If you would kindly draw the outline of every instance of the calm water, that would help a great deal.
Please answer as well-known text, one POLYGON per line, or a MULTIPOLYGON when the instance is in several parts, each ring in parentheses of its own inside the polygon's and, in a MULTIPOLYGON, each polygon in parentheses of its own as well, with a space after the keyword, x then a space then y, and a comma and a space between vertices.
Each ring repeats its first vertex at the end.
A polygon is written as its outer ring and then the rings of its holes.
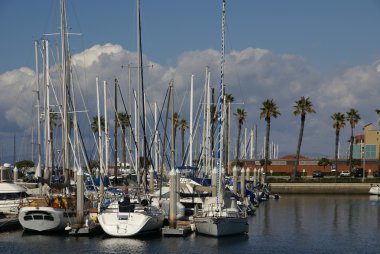
POLYGON ((340 253, 380 253, 380 198, 376 197, 362 196, 316 195, 290 195, 282 196, 280 200, 271 200, 261 205, 254 216, 250 218, 250 233, 246 235, 222 238, 214 238, 197 235, 194 233, 184 238, 154 236, 142 239, 111 238, 100 235, 89 237, 79 237, 52 235, 38 235, 25 233, 21 230, 10 232, 0 233, 0 254, 11 253, 78 253, 82 252, 91 253, 204 253, 340 253))

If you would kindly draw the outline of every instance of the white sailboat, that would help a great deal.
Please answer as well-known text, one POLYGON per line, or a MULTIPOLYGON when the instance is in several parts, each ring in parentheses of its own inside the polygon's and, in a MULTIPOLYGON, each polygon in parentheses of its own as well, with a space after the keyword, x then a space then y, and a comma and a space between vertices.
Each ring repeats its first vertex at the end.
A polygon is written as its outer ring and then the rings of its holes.
POLYGON ((236 201, 232 196, 225 193, 224 186, 223 149, 223 138, 224 92, 225 88, 224 83, 224 33, 225 11, 225 0, 223 0, 222 9, 222 40, 221 63, 221 85, 218 103, 218 149, 216 159, 216 167, 213 172, 216 182, 215 196, 211 197, 206 197, 204 203, 203 208, 194 214, 193 219, 196 229, 198 233, 216 237, 248 233, 249 228, 247 214, 245 210, 240 210, 236 203, 236 201))
MULTIPOLYGON (((97 217, 100 225, 105 233, 112 236, 119 237, 130 237, 159 231, 162 228, 165 216, 164 212, 156 206, 152 205, 147 199, 142 199, 142 202, 131 202, 129 197, 125 196, 122 202, 116 200, 112 202, 99 213, 97 217)), ((138 102, 140 102, 140 96, 142 97, 142 101, 141 105, 143 117, 145 119, 144 99, 145 97, 143 85, 142 64, 141 36, 140 15, 140 1, 137 0, 138 33, 139 68, 139 85, 141 85, 141 93, 138 98, 138 102)), ((146 158, 146 153, 147 149, 145 129, 145 120, 142 120, 142 129, 144 137, 143 148, 143 158, 146 158)), ((146 162, 144 159, 142 167, 146 170, 146 162)), ((137 113, 137 119, 140 119, 140 108, 137 113)), ((143 182, 146 184, 146 171, 145 173, 143 182)), ((140 179, 139 170, 137 170, 138 176, 138 184, 140 179)), ((139 128, 137 128, 137 140, 139 140, 139 134, 138 132, 139 128)), ((138 153, 136 156, 136 161, 138 158, 138 153)), ((136 163, 136 167, 138 168, 138 163, 136 163)), ((138 147, 139 142, 136 142, 138 147)))
MULTIPOLYGON (((20 206, 18 217, 20 223, 25 230, 41 232, 60 231, 64 231, 68 224, 82 221, 84 212, 83 195, 79 193, 75 196, 69 191, 69 187, 72 187, 70 179, 70 170, 72 170, 69 160, 69 150, 74 151, 69 135, 69 118, 74 122, 74 132, 77 132, 77 127, 76 116, 70 118, 68 111, 74 109, 69 107, 69 94, 70 84, 69 65, 67 62, 68 56, 66 27, 65 16, 65 1, 61 0, 60 5, 61 15, 60 19, 61 25, 60 29, 62 61, 61 69, 62 73, 61 77, 62 99, 58 113, 61 117, 63 142, 62 147, 62 155, 64 179, 64 183, 51 183, 52 157, 52 153, 50 135, 50 122, 51 106, 49 100, 50 91, 49 62, 48 40, 44 40, 44 64, 45 68, 44 72, 45 86, 45 106, 44 118, 45 124, 45 170, 43 179, 40 177, 42 173, 36 172, 44 184, 44 194, 37 197, 28 198, 26 203, 20 206)), ((83 176, 78 178, 77 190, 83 189, 83 176)), ((75 168, 79 168, 80 163, 77 155, 73 154, 75 166, 75 168)), ((78 169, 80 175, 82 169, 78 169)))
POLYGON ((125 197, 122 202, 114 201, 104 210, 98 215, 98 220, 104 232, 111 236, 120 237, 130 237, 149 233, 156 232, 162 227, 164 219, 164 213, 157 207, 149 205, 147 200, 141 202, 144 204, 136 203, 131 203, 128 197, 125 197))

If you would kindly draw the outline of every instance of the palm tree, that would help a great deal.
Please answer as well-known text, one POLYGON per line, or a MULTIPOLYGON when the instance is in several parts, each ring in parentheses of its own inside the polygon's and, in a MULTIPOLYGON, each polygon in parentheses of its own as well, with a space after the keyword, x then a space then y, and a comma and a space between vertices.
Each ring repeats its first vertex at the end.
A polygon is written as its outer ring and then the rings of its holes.
MULTIPOLYGON (((93 119, 91 123, 91 127, 92 131, 96 134, 97 133, 99 133, 98 124, 98 117, 96 116, 94 117, 93 118, 93 119)), ((100 119, 101 131, 105 130, 105 120, 103 116, 100 116, 100 119)))
POLYGON ((225 133, 226 131, 224 142, 225 143, 224 146, 225 147, 224 152, 225 152, 224 159, 224 164, 227 169, 228 167, 229 151, 229 133, 230 125, 229 127, 230 117, 230 106, 233 101, 234 101, 234 96, 233 98, 232 94, 225 94, 225 103, 227 107, 226 108, 226 124, 225 133))
POLYGON ((352 108, 351 108, 349 112, 346 112, 346 121, 350 123, 351 128, 350 147, 349 168, 351 172, 353 164, 352 158, 353 160, 353 150, 354 136, 353 131, 356 125, 360 119, 361 119, 359 114, 358 111, 352 108))
POLYGON ((301 124, 298 141, 296 157, 296 161, 293 169, 292 180, 294 180, 296 175, 297 169, 299 163, 299 159, 302 141, 303 135, 306 116, 307 113, 315 113, 315 111, 313 108, 312 102, 310 101, 309 97, 305 98, 303 95, 300 99, 300 100, 296 101, 294 106, 295 110, 293 113, 295 116, 300 115, 301 117, 301 124))
POLYGON ((343 113, 337 112, 338 113, 334 113, 331 117, 333 119, 334 123, 333 122, 333 127, 336 131, 335 132, 335 177, 337 177, 338 167, 338 162, 337 164, 338 158, 338 154, 340 130, 345 127, 345 116, 343 113))
POLYGON ((186 119, 182 119, 179 123, 179 128, 181 132, 181 148, 182 160, 184 160, 184 137, 185 131, 188 127, 189 129, 188 122, 187 123, 186 119))
MULTIPOLYGON (((375 109, 376 114, 380 116, 380 109, 375 109)), ((376 123, 379 125, 380 125, 380 120, 376 123)))
POLYGON ((119 112, 118 114, 117 112, 117 126, 121 128, 122 130, 122 134, 123 152, 123 164, 125 168, 126 162, 126 141, 125 132, 126 128, 130 126, 130 120, 129 115, 123 112, 119 112))
POLYGON ((236 154, 236 161, 238 162, 240 155, 240 138, 242 125, 243 125, 245 121, 247 116, 247 112, 243 109, 239 108, 237 108, 237 111, 233 114, 237 117, 238 123, 238 128, 237 141, 236 145, 237 149, 236 154))
POLYGON ((279 111, 278 107, 273 100, 274 99, 268 99, 262 103, 262 108, 260 108, 261 112, 260 113, 260 119, 264 118, 267 124, 266 125, 266 132, 265 153, 265 165, 264 163, 265 180, 266 182, 267 170, 268 163, 269 157, 269 138, 270 134, 271 118, 276 118, 281 114, 279 111))

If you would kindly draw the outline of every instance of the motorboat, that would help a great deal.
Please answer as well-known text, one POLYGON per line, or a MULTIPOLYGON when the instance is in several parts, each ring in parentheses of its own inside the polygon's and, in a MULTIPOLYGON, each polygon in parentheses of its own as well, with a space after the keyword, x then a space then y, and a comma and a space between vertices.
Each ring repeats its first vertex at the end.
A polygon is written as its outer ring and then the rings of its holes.
POLYGON ((375 186, 376 185, 371 184, 369 191, 369 194, 372 195, 380 195, 380 186, 379 184, 375 186))
POLYGON ((19 211, 19 205, 24 202, 26 201, 26 197, 30 196, 27 193, 27 188, 11 182, 1 182, 0 185, 0 214, 2 214, 6 216, 11 215, 17 215, 19 211))

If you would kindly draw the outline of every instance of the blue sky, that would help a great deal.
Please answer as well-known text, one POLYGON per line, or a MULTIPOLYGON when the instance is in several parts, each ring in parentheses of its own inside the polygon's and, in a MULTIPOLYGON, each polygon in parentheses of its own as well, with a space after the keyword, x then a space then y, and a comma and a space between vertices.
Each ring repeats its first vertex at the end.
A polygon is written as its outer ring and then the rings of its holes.
MULTIPOLYGON (((358 109, 362 119, 355 132, 359 133, 365 124, 378 122, 373 110, 380 107, 378 87, 380 81, 374 63, 380 59, 380 2, 373 0, 341 0, 319 1, 291 0, 286 1, 229 0, 227 5, 226 52, 226 73, 227 91, 233 93, 238 103, 248 111, 246 127, 250 128, 255 124, 259 125, 259 144, 262 143, 264 124, 258 117, 261 102, 268 98, 273 98, 282 110, 280 118, 273 120, 271 137, 283 153, 295 153, 300 120, 292 114, 294 102, 302 96, 310 97, 318 113, 308 116, 302 152, 333 155, 334 137, 330 115, 339 111, 345 113, 352 107, 358 109)), ((205 66, 211 66, 213 84, 218 84, 220 40, 220 26, 221 0, 194 0, 190 1, 174 0, 141 0, 143 52, 147 60, 159 68, 147 74, 147 91, 152 93, 152 100, 163 100, 154 91, 158 88, 164 90, 172 77, 176 82, 179 97, 188 95, 188 87, 189 75, 195 74, 199 95, 202 90, 205 66)), ((19 115, 29 116, 32 101, 24 91, 32 90, 34 63, 34 40, 42 38, 42 34, 58 32, 58 0, 2 0, 0 4, 1 47, 0 84, 0 109, 3 113, 0 120, 1 139, 5 143, 10 143, 15 131, 21 136, 27 136, 25 131, 29 125, 19 115), (23 102, 8 99, 8 94, 24 97, 23 102), (20 87, 20 82, 25 82, 24 86, 20 87)), ((71 36, 70 47, 73 55, 84 56, 97 62, 87 69, 78 63, 78 68, 85 69, 87 79, 84 86, 90 88, 96 74, 110 80, 120 74, 120 65, 135 61, 133 54, 136 50, 136 0, 83 0, 77 1, 67 0, 68 22, 72 33, 82 33, 82 36, 71 36)), ((342 131, 342 140, 348 139, 349 128, 342 131)), ((53 46, 59 37, 49 35, 50 42, 53 46)), ((187 116, 187 100, 185 104, 183 116, 187 116)), ((347 151, 345 142, 341 149, 347 151)))
MULTIPOLYGON (((305 58, 308 63, 324 71, 334 69, 341 65, 348 66, 378 60, 380 40, 378 29, 380 22, 380 2, 372 0, 357 1, 353 0, 311 1, 294 0, 288 1, 271 0, 267 1, 239 0, 237 1, 227 1, 227 50, 254 47, 268 49, 276 53, 286 53, 298 55, 305 58)), ((174 64, 178 56, 185 51, 220 47, 220 1, 212 0, 173 1, 167 0, 161 1, 141 0, 143 32, 143 51, 152 59, 164 65, 174 64)), ((42 0, 22 0, 8 1, 0 1, 0 20, 2 28, 2 38, 1 57, 8 60, 1 63, 0 71, 4 72, 25 65, 32 66, 34 62, 33 57, 33 40, 40 38, 42 34, 56 32, 57 26, 58 1, 42 0)), ((83 32, 82 38, 73 38, 74 51, 94 45, 110 42, 121 45, 131 51, 136 48, 136 18, 135 14, 136 4, 134 0, 112 0, 108 1, 92 0, 71 1, 67 1, 68 18, 73 32, 83 32)))

